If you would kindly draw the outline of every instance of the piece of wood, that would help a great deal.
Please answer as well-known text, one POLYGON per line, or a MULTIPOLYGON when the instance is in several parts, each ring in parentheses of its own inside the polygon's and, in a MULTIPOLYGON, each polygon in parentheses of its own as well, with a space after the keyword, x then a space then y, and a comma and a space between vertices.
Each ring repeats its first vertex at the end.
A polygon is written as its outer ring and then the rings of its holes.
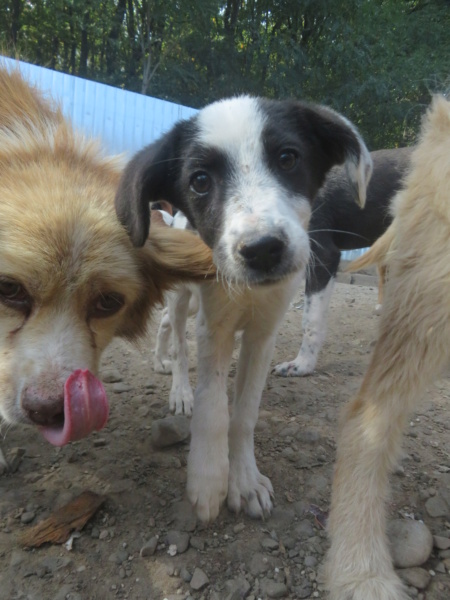
POLYGON ((90 491, 86 491, 67 504, 54 512, 51 516, 34 526, 30 528, 20 536, 20 544, 25 547, 38 547, 45 543, 61 544, 67 541, 70 536, 71 532, 81 530, 98 509, 105 502, 106 498, 90 491))

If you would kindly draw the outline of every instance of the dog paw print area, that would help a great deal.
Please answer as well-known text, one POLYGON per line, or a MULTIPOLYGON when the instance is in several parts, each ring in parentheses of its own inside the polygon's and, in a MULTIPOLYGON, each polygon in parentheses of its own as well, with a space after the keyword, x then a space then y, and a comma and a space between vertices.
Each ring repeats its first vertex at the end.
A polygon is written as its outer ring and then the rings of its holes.
POLYGON ((108 400, 102 383, 88 370, 76 370, 66 380, 64 388, 64 418, 62 426, 43 426, 39 428, 44 438, 54 446, 64 446, 70 442, 79 440, 87 436, 92 432, 103 428, 108 420, 109 412, 108 400))

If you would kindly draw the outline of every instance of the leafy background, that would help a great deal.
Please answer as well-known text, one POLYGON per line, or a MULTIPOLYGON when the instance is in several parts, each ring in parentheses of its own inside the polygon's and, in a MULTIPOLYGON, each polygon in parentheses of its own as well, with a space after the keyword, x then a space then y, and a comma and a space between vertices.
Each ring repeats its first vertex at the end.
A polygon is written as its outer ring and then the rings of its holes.
POLYGON ((0 0, 0 45, 5 53, 39 65, 194 107, 200 107, 215 99, 240 93, 248 93, 277 98, 295 97, 326 104, 345 114, 358 125, 371 149, 406 145, 413 141, 431 93, 450 90, 450 0, 88 0, 0 0))

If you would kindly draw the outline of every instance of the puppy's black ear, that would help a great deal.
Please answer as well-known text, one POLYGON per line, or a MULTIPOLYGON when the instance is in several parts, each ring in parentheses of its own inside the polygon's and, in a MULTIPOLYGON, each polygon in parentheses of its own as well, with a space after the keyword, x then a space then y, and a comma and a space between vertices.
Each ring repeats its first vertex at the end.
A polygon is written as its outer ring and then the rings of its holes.
POLYGON ((354 125, 344 117, 331 109, 321 106, 310 106, 305 107, 305 120, 312 129, 313 137, 316 140, 320 157, 320 164, 326 167, 325 174, 334 165, 345 164, 348 177, 354 191, 355 199, 362 209, 366 199, 366 191, 372 172, 372 160, 369 152, 361 136, 354 125))
POLYGON ((148 237, 150 225, 150 202, 163 199, 171 202, 174 195, 174 191, 181 163, 178 153, 179 141, 183 128, 183 124, 177 124, 171 131, 155 142, 138 152, 127 165, 121 177, 115 199, 115 208, 120 221, 128 231, 133 245, 138 246, 143 246, 148 237))

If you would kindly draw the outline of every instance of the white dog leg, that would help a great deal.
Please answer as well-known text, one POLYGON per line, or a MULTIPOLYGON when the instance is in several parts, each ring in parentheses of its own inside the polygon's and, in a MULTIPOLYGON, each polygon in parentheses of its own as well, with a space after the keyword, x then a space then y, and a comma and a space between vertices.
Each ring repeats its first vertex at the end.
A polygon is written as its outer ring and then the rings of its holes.
POLYGON ((273 370, 277 375, 288 377, 303 376, 313 373, 316 366, 318 355, 322 347, 326 336, 327 316, 332 293, 334 287, 335 279, 332 277, 326 287, 322 290, 309 296, 305 296, 305 304, 303 312, 302 327, 303 334, 301 347, 297 356, 294 360, 278 364, 273 370))
MULTIPOLYGON (((167 374, 172 372, 172 366, 169 354, 169 346, 172 330, 169 316, 168 307, 166 306, 162 312, 162 316, 157 335, 154 359, 154 368, 155 372, 167 374)), ((170 292, 166 295, 168 296, 175 292, 170 292)))
POLYGON ((229 433, 230 463, 228 505, 231 510, 238 512, 243 506, 248 514, 254 518, 262 518, 271 513, 272 505, 273 488, 269 479, 261 474, 257 467, 254 452, 254 429, 257 422, 260 402, 271 360, 276 337, 276 332, 269 336, 258 334, 257 327, 253 327, 252 330, 246 330, 242 338, 242 344, 236 379, 235 395, 229 433))
POLYGON ((380 335, 368 370, 359 393, 346 412, 343 429, 340 435, 329 525, 332 542, 328 557, 327 576, 331 600, 405 600, 407 596, 392 566, 386 535, 385 510, 389 473, 395 465, 399 454, 403 427, 408 415, 415 407, 425 388, 448 361, 450 330, 447 296, 441 306, 436 302, 432 310, 423 310, 427 305, 424 297, 439 298, 439 289, 430 289, 426 276, 422 282, 413 273, 409 281, 407 273, 403 272, 387 295, 381 318, 380 335))
POLYGON ((212 334, 207 327, 200 310, 198 322, 198 384, 195 395, 194 408, 191 424, 191 441, 188 462, 188 475, 187 490, 189 499, 195 507, 199 519, 204 522, 213 521, 218 515, 221 506, 227 496, 229 467, 228 450, 228 431, 229 419, 227 389, 227 377, 234 344, 234 332, 229 330, 220 335, 217 330, 212 334))
POLYGON ((172 375, 173 373, 172 385, 169 398, 169 404, 170 410, 176 414, 185 414, 189 416, 192 414, 192 410, 194 398, 189 379, 189 370, 188 351, 186 335, 186 327, 191 297, 191 290, 187 287, 182 286, 176 292, 171 294, 168 299, 168 314, 172 330, 172 375))

